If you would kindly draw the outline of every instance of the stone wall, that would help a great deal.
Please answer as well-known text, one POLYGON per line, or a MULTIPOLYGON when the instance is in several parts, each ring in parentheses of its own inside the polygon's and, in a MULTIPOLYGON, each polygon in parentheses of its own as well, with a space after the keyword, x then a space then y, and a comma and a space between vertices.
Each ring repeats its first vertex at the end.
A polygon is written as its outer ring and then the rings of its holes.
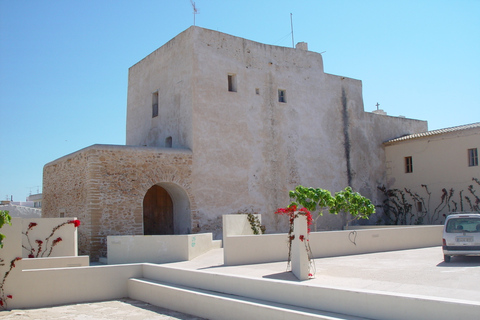
POLYGON ((143 199, 148 189, 157 184, 168 183, 184 190, 188 198, 191 215, 191 232, 197 232, 200 228, 200 222, 196 212, 196 205, 190 189, 190 182, 192 155, 190 151, 185 150, 99 145, 94 145, 47 164, 44 169, 44 200, 43 217, 59 217, 63 212, 65 216, 75 216, 83 222, 79 229, 79 254, 90 254, 92 261, 96 261, 100 256, 106 256, 106 236, 111 235, 126 235, 143 234, 143 199))

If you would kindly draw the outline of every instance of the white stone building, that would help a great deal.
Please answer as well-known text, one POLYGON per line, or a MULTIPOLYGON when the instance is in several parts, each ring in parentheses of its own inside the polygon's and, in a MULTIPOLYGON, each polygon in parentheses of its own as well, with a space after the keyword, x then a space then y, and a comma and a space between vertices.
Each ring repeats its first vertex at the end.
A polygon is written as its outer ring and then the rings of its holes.
MULTIPOLYGON (((386 183, 384 141, 404 135, 427 131, 427 122, 364 112, 361 81, 325 73, 321 54, 308 51, 305 43, 295 49, 268 45, 197 27, 190 27, 130 68, 128 88, 126 146, 92 146, 46 164, 44 171, 43 204, 44 216, 76 216, 86 221, 80 229, 80 250, 97 256, 105 253, 105 236, 112 234, 141 234, 213 232, 216 238, 221 237, 221 218, 222 214, 261 213, 268 232, 285 231, 286 221, 274 215, 275 210, 288 204, 288 191, 299 185, 318 187, 336 192, 349 185, 377 204, 381 199, 377 187, 386 183)), ((345 217, 325 215, 320 221, 320 229, 339 229, 345 224, 345 217)))

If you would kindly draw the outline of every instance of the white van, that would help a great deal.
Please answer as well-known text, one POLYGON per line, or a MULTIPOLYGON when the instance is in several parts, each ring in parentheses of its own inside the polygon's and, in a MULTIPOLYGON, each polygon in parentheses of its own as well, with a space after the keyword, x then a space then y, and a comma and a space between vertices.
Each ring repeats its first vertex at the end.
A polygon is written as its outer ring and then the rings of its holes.
POLYGON ((447 216, 444 227, 443 236, 443 246, 444 262, 450 262, 451 256, 460 255, 480 255, 480 214, 474 213, 467 213, 463 214, 452 214, 447 216))

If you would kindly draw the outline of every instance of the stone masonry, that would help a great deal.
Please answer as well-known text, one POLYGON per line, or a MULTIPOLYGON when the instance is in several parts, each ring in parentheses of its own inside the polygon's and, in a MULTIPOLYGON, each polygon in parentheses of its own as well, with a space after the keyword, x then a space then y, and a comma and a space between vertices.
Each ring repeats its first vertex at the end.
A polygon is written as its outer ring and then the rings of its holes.
MULTIPOLYGON (((45 217, 77 217, 82 223, 79 229, 79 254, 90 254, 92 261, 96 261, 99 257, 106 256, 106 235, 143 235, 143 221, 142 200, 147 190, 155 184, 168 182, 176 184, 185 190, 188 195, 191 213, 192 225, 196 226, 200 223, 196 213, 195 201, 190 192, 191 180, 192 153, 187 150, 179 150, 139 147, 100 145, 94 145, 46 164, 44 171, 44 185, 43 194, 46 201, 43 209, 45 217)), ((197 232, 199 228, 193 227, 191 232, 197 232)))

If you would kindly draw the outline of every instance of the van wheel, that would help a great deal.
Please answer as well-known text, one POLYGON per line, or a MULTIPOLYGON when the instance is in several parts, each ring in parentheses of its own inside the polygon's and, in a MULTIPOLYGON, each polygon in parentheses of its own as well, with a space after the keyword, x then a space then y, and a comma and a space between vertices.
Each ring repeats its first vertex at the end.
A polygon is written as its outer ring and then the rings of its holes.
POLYGON ((448 255, 444 255, 444 260, 446 263, 450 262, 451 258, 452 257, 448 255))

